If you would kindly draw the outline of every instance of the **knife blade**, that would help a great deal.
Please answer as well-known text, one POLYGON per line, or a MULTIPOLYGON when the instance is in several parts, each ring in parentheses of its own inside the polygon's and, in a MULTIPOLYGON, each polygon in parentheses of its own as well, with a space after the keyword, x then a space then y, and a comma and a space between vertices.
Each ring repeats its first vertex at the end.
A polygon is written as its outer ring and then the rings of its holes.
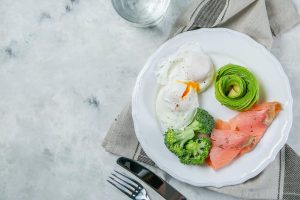
POLYGON ((117 159, 117 164, 118 164, 136 176, 143 181, 157 192, 164 198, 168 200, 186 200, 186 197, 184 196, 162 179, 151 171, 145 167, 131 159, 123 157, 121 157, 117 159))

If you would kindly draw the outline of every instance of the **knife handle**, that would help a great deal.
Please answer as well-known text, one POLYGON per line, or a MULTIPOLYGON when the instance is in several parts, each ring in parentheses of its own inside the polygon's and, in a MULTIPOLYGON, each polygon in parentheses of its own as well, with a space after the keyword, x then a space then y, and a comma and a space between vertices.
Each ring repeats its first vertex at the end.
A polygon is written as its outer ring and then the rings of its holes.
POLYGON ((131 159, 125 158, 126 157, 121 157, 117 159, 117 164, 118 164, 133 174, 146 183, 163 197, 168 200, 186 200, 186 197, 185 197, 170 185, 151 171, 145 167, 131 159))

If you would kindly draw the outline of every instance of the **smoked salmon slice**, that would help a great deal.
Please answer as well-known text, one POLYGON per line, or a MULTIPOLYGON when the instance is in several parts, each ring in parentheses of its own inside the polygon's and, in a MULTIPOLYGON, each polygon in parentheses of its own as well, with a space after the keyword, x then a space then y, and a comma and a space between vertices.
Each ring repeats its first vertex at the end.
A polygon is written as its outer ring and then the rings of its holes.
POLYGON ((253 106, 252 108, 244 112, 239 113, 239 114, 231 119, 227 122, 220 120, 216 120, 216 126, 211 135, 212 147, 210 151, 209 158, 207 163, 214 169, 219 169, 227 165, 233 161, 237 157, 252 150, 257 144, 263 136, 268 127, 272 122, 281 110, 281 106, 279 102, 266 102, 261 104, 253 106))
POLYGON ((224 121, 220 119, 217 119, 215 122, 215 129, 230 130, 231 128, 230 124, 229 123, 224 121))
POLYGON ((211 134, 211 139, 214 145, 221 148, 222 149, 238 149, 242 148, 247 144, 250 137, 250 135, 246 133, 239 131, 232 130, 228 130, 214 129, 211 134))

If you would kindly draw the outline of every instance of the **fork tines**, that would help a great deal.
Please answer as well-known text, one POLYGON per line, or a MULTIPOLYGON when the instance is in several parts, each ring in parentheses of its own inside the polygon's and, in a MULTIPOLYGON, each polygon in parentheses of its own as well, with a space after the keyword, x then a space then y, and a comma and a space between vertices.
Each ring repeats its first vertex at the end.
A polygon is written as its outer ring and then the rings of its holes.
POLYGON ((114 171, 116 172, 111 174, 111 175, 107 181, 118 189, 129 197, 131 198, 136 196, 143 188, 142 185, 133 179, 124 174, 121 173, 115 170, 114 171))

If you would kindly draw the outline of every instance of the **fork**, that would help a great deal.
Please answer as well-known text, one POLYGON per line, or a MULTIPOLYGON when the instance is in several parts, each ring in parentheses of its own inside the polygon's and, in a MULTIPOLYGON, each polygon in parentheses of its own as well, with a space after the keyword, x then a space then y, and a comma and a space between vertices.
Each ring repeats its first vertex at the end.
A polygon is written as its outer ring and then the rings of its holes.
POLYGON ((113 171, 116 173, 112 173, 107 180, 108 182, 114 186, 133 200, 150 200, 149 196, 148 196, 146 191, 142 185, 140 183, 124 174, 121 173, 115 170, 113 171))

